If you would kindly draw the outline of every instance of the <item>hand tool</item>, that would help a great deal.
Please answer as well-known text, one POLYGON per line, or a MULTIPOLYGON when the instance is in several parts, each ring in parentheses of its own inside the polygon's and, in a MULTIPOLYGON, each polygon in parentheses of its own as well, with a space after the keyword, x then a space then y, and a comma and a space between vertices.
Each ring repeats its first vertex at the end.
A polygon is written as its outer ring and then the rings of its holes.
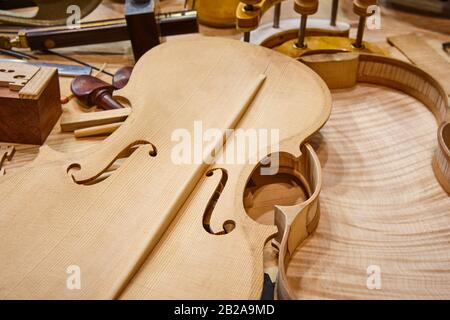
POLYGON ((0 59, 0 63, 4 63, 8 62, 24 64, 32 65, 42 67, 52 67, 58 69, 58 74, 61 76, 73 76, 86 75, 90 75, 92 67, 83 66, 71 65, 52 63, 38 61, 32 60, 28 60, 6 59, 0 59))

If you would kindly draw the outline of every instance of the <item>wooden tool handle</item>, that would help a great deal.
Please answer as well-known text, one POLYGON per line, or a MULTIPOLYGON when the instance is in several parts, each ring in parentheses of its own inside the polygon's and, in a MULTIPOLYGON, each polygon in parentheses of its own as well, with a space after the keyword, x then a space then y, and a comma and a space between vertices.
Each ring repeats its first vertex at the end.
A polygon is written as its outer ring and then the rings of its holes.
POLYGON ((119 89, 121 89, 126 86, 130 78, 133 68, 132 66, 125 66, 127 67, 120 68, 114 75, 113 80, 113 84, 114 88, 119 89))
MULTIPOLYGON (((57 48, 120 41, 129 40, 130 36, 125 19, 113 19, 109 20, 81 23, 80 28, 70 29, 65 26, 40 28, 27 30, 19 32, 19 41, 22 47, 28 47, 33 50, 44 50, 57 48)), ((160 36, 166 36, 198 32, 197 17, 194 11, 185 11, 183 12, 172 12, 158 15, 158 21, 160 36)))
POLYGON ((82 103, 88 107, 96 106, 100 107, 105 110, 110 109, 120 109, 124 107, 112 98, 113 86, 95 77, 86 75, 76 77, 71 84, 71 91, 82 103))
POLYGON ((65 26, 32 29, 19 32, 19 37, 20 41, 24 47, 28 47, 33 50, 45 50, 49 49, 93 44, 107 42, 121 41, 128 40, 129 38, 127 27, 124 19, 117 19, 113 20, 96 22, 81 24, 80 28, 69 29, 65 26))

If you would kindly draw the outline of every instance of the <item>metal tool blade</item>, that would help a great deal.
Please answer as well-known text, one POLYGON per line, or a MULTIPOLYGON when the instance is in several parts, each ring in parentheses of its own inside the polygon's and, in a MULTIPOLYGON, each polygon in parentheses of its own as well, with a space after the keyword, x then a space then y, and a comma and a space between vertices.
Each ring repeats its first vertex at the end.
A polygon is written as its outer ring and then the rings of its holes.
POLYGON ((10 59, 0 59, 0 63, 5 62, 28 64, 40 67, 50 67, 58 69, 58 74, 62 76, 69 76, 90 75, 92 70, 91 67, 75 65, 71 65, 51 63, 37 61, 10 59))

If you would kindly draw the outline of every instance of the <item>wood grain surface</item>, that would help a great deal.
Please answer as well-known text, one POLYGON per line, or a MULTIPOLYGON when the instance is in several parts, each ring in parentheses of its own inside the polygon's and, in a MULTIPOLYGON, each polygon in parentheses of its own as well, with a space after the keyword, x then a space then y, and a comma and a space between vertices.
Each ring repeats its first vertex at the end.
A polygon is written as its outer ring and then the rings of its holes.
MULTIPOLYGON (((418 101, 402 93, 382 87, 362 84, 352 89, 338 90, 332 93, 334 103, 331 118, 314 141, 323 169, 323 190, 321 194, 321 217, 317 230, 294 255, 288 269, 288 276, 300 299, 322 298, 327 299, 450 298, 450 217, 450 200, 434 177, 431 161, 436 143, 436 122, 430 111, 418 101), (381 290, 369 290, 366 286, 368 265, 380 265, 382 284, 381 290)), ((407 61, 406 57, 386 43, 386 37, 411 33, 422 34, 434 49, 442 55, 441 43, 450 40, 450 19, 423 17, 413 14, 382 8, 382 29, 365 31, 365 40, 372 41, 390 50, 390 56, 407 61)), ((106 70, 111 71, 133 62, 128 41, 114 44, 62 49, 67 54, 100 67, 106 61, 106 70)), ((76 139, 72 133, 61 133, 58 123, 46 142, 51 148, 64 152, 86 149, 103 141, 103 137, 76 139)), ((19 170, 37 156, 38 146, 19 145, 14 159, 4 164, 8 174, 19 170)), ((85 20, 119 17, 123 11, 121 3, 107 0, 85 20)), ((352 13, 351 1, 342 1, 338 19, 356 26, 357 16, 352 13)), ((222 30, 200 27, 201 34, 237 38, 242 36, 233 29, 222 30)), ((73 98, 64 108, 64 115, 86 112, 73 98)), ((294 191, 284 183, 291 196, 283 197, 283 203, 297 203, 303 199, 303 193, 294 191)), ((179 0, 160 1, 159 7, 168 11, 181 8, 183 1, 179 0)), ((321 0, 317 16, 323 18, 329 15, 330 1, 321 0)), ((299 17, 292 9, 292 0, 283 4, 282 17, 299 17)), ((68 95, 71 78, 60 78, 62 95, 68 95)), ((42 55, 43 61, 66 62, 59 57, 42 55)), ((268 251, 266 269, 273 269, 272 252, 268 251)), ((272 9, 262 18, 262 23, 268 23, 272 17, 272 9)), ((166 41, 175 41, 180 37, 169 37, 166 41)), ((350 35, 357 34, 354 27, 350 35)), ((109 81, 109 77, 101 76, 104 80, 109 81)))
MULTIPOLYGON (((259 224, 247 216, 242 202, 245 186, 258 161, 275 152, 290 154, 293 160, 300 156, 299 145, 325 124, 331 110, 331 97, 325 83, 309 68, 286 56, 265 48, 224 38, 204 38, 167 43, 151 50, 138 62, 127 86, 116 93, 132 105, 132 112, 120 129, 98 146, 81 153, 59 153, 44 147, 35 161, 21 171, 2 178, 0 185, 0 231, 2 238, 0 249, 0 298, 50 299, 115 299, 124 291, 140 298, 239 299, 255 299, 261 296, 263 275, 263 246, 276 232, 276 227, 259 224), (278 129, 276 139, 258 141, 257 150, 244 153, 244 161, 228 160, 240 138, 238 132, 227 135, 226 142, 222 139, 227 129, 263 129, 278 129), (188 149, 198 121, 201 121, 202 131, 220 130, 208 143, 193 144, 203 150, 198 157, 196 148, 193 160, 176 142, 188 135, 188 149), (65 268, 73 264, 82 268, 84 283, 80 290, 67 290, 65 268), (216 178, 208 179, 207 169, 222 171, 229 181, 219 200, 214 199, 216 178), (108 179, 101 179, 102 174, 117 160, 131 154, 108 179), (189 281, 178 282, 186 273, 190 274, 189 281), (214 160, 206 161, 214 150, 214 160), (208 199, 216 203, 210 210, 208 199), (230 232, 220 233, 232 225, 230 232), (203 209, 203 222, 198 218, 203 209), (133 285, 128 284, 135 274, 133 285), (256 162, 245 161, 254 157, 256 162)), ((286 166, 282 158, 280 168, 286 166)))
POLYGON ((427 43, 424 38, 420 37, 415 34, 406 34, 408 35, 396 36, 388 38, 388 41, 400 50, 411 62, 430 74, 440 83, 448 95, 450 95, 450 60, 438 54, 434 49, 427 45, 427 43))
POLYGON ((431 161, 436 145, 436 121, 431 112, 417 100, 395 90, 360 83, 356 88, 332 91, 333 109, 330 119, 315 139, 315 143, 322 167, 323 181, 321 196, 321 218, 317 229, 294 254, 288 268, 288 276, 300 299, 423 299, 450 298, 450 199, 436 180, 432 170, 431 161), (381 269, 381 290, 369 290, 366 285, 367 278, 366 269, 371 265, 378 265, 381 269))

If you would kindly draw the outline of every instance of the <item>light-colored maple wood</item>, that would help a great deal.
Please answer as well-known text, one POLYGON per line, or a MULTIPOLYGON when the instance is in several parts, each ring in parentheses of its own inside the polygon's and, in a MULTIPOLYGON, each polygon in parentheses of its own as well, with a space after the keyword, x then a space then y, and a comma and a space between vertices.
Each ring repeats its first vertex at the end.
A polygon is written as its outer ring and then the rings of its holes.
POLYGON ((57 76, 57 68, 49 68, 39 68, 38 72, 34 74, 20 90, 19 93, 19 97, 22 99, 26 99, 35 100, 39 99, 44 91, 49 85, 53 78, 57 76))
POLYGON ((310 141, 317 153, 322 167, 322 190, 320 196, 321 216, 316 231, 295 250, 287 267, 287 278, 296 299, 450 299, 450 217, 450 198, 437 181, 431 165, 436 148, 436 120, 427 107, 414 98, 399 91, 370 84, 358 84, 355 88, 332 90, 333 107, 330 119, 317 135, 310 141), (381 267, 381 290, 367 288, 368 275, 366 270, 371 264, 381 267))
POLYGON ((53 68, 42 68, 27 64, 15 63, 0 63, 0 87, 7 87, 13 91, 18 91, 18 98, 25 99, 37 100, 48 85, 51 80, 57 74, 57 69, 53 68))
POLYGON ((450 62, 440 55, 432 48, 427 43, 423 38, 416 34, 409 34, 405 35, 388 37, 388 41, 397 48, 413 63, 433 76, 442 86, 448 95, 450 95, 450 62))
POLYGON ((95 126, 79 129, 74 130, 74 136, 77 138, 89 137, 93 136, 104 135, 108 135, 112 133, 118 129, 123 123, 124 122, 118 122, 114 123, 106 124, 95 126))
POLYGON ((33 77, 41 68, 32 65, 28 65, 16 63, 2 63, 0 66, 0 87, 8 87, 10 90, 17 91, 21 90, 33 77))
POLYGON ((278 276, 276 284, 277 290, 277 298, 282 299, 291 299, 295 298, 295 293, 289 280, 286 275, 286 269, 294 252, 307 238, 316 228, 320 217, 319 194, 321 190, 321 168, 320 163, 313 149, 309 144, 305 144, 303 150, 303 154, 305 158, 302 162, 302 166, 299 171, 305 179, 303 186, 307 188, 309 197, 305 201, 293 206, 284 207, 277 205, 274 208, 275 221, 278 228, 278 233, 276 241, 279 250, 278 255, 278 276))
POLYGON ((122 122, 131 114, 131 108, 121 108, 123 109, 118 109, 101 111, 95 112, 79 113, 70 115, 66 115, 62 117, 60 124, 61 130, 64 132, 68 132, 90 127, 109 124, 113 123, 122 122))
MULTIPOLYGON (((441 184, 448 193, 450 193, 450 130, 450 122, 443 122, 438 130, 438 142, 439 144, 435 156, 433 160, 433 165, 436 176, 441 184)), ((447 117, 448 120, 448 114, 447 117)))
MULTIPOLYGON (((333 88, 342 88, 354 86, 356 82, 366 82, 395 88, 415 97, 424 103, 436 117, 438 125, 442 124, 438 131, 438 146, 433 159, 436 178, 445 190, 450 193, 449 185, 450 181, 448 170, 450 162, 450 136, 448 124, 445 120, 449 109, 447 95, 437 81, 423 71, 410 64, 390 58, 380 56, 343 54, 332 55, 322 55, 311 57, 305 57, 301 60, 313 69, 333 88), (354 73, 350 77, 349 73, 354 73)), ((294 251, 302 245, 307 235, 317 227, 317 220, 312 219, 310 223, 303 218, 288 236, 287 233, 280 245, 279 272, 277 286, 278 297, 284 299, 291 299, 302 297, 303 293, 299 292, 298 281, 294 281, 295 285, 291 283, 292 279, 288 275, 288 270, 294 251), (286 240, 295 236, 297 240, 290 243, 286 240), (305 230, 298 234, 297 230, 305 230)), ((308 201, 298 206, 308 213, 318 211, 318 199, 311 195, 308 201), (304 204, 312 201, 308 206, 304 204)), ((292 224, 303 215, 298 214, 289 220, 277 219, 279 230, 285 232, 290 229, 292 224)), ((435 294, 445 294, 438 287, 435 294)), ((356 206, 358 201, 352 198, 351 203, 356 206)), ((316 179, 312 178, 310 183, 313 187, 316 179)), ((275 217, 277 217, 277 209, 275 209, 275 217)), ((444 246, 448 251, 450 246, 444 246)))
MULTIPOLYGON (((448 276, 445 272, 448 268, 443 261, 447 261, 445 241, 440 241, 447 232, 449 223, 445 220, 448 209, 448 197, 437 183, 429 165, 435 145, 435 120, 422 104, 407 95, 382 87, 361 84, 352 89, 340 90, 333 93, 334 107, 331 119, 322 130, 323 142, 317 152, 322 164, 324 185, 321 197, 321 220, 314 236, 308 238, 302 247, 295 251, 288 269, 289 282, 294 286, 296 298, 434 298, 445 297, 448 276), (369 291, 365 286, 367 264, 380 259, 388 264, 385 270, 382 265, 383 290, 369 291), (437 235, 435 241, 429 235, 437 235), (360 201, 351 205, 355 198, 360 201), (401 142, 406 144, 399 150, 401 142)), ((450 20, 419 16, 382 7, 382 28, 378 30, 366 30, 365 38, 389 49, 391 55, 399 59, 406 59, 403 55, 385 43, 386 36, 400 35, 411 32, 422 33, 429 41, 434 38, 439 51, 442 42, 448 40, 450 20)), ((106 70, 113 72, 119 67, 133 62, 127 42, 92 46, 83 49, 75 48, 61 49, 64 53, 100 67, 107 60, 106 70)), ((61 152, 71 152, 93 148, 102 143, 102 137, 75 140, 73 133, 63 133, 57 124, 46 143, 52 148, 61 152)), ((5 164, 9 174, 20 171, 37 157, 38 146, 18 145, 14 161, 5 164)), ((99 9, 94 11, 87 20, 103 19, 123 16, 123 7, 121 3, 104 0, 99 9)), ((350 1, 341 1, 340 20, 357 25, 350 1)), ((202 34, 240 38, 235 30, 218 30, 200 26, 202 34)), ((84 110, 73 100, 63 108, 65 115, 78 114, 84 110)), ((329 1, 320 0, 319 16, 329 18, 329 1)), ((297 17, 288 0, 282 11, 282 17, 297 17)), ((70 94, 70 78, 60 78, 62 94, 70 94)), ((66 61, 56 56, 40 55, 40 59, 62 63, 66 61)), ((175 0, 159 2, 163 11, 169 3, 169 11, 176 7, 175 0)), ((272 9, 263 16, 262 23, 272 21, 272 9)), ((273 196, 280 198, 287 193, 280 192, 273 196)), ((305 201, 302 195, 292 203, 305 201)), ((266 199, 265 208, 273 207, 266 199)), ((175 9, 181 9, 184 1, 177 1, 181 4, 175 9)), ((111 79, 102 75, 107 82, 111 79)), ((274 204, 281 203, 274 198, 274 204)))
MULTIPOLYGON (((251 129, 279 129, 280 150, 292 165, 301 155, 299 146, 324 124, 330 114, 331 100, 326 84, 307 67, 274 51, 233 40, 206 38, 169 42, 153 49, 140 59, 127 86, 115 94, 128 101, 133 112, 117 131, 96 147, 76 153, 63 154, 46 147, 41 148, 37 159, 23 170, 4 177, 0 184, 0 231, 2 235, 0 250, 0 297, 5 298, 126 298, 137 297, 160 298, 259 298, 262 289, 264 244, 277 232, 273 225, 262 225, 247 216, 243 203, 244 191, 249 178, 255 170, 255 164, 220 164, 209 166, 204 163, 174 164, 171 154, 173 130, 185 128, 193 137, 193 121, 202 120, 203 130, 216 127, 223 135, 228 128, 251 129), (79 265, 82 273, 82 290, 67 290, 67 269, 69 265, 79 265), (225 174, 228 180, 213 208, 207 203, 218 194, 214 192, 225 174), (101 176, 116 160, 128 156, 121 166, 106 179, 101 176), (230 233, 221 235, 224 228, 230 233)), ((223 145, 218 141, 204 145, 203 160, 217 147, 216 155, 220 156, 238 138, 231 134, 223 145)), ((274 150, 276 141, 262 141, 267 150, 263 158, 274 150)))
POLYGON ((447 132, 450 114, 449 100, 447 94, 438 81, 422 70, 410 64, 390 58, 371 55, 357 55, 349 56, 345 54, 337 54, 332 57, 325 55, 321 55, 314 57, 306 57, 302 60, 319 74, 331 88, 343 88, 345 84, 355 85, 353 77, 348 75, 357 71, 356 78, 358 82, 367 82, 382 85, 400 90, 418 99, 428 107, 434 114, 440 127, 437 136, 438 144, 434 164, 436 175, 446 191, 450 193, 450 174, 449 170, 450 162, 450 138, 447 132), (342 58, 344 63, 339 63, 342 58))
POLYGON ((303 57, 300 61, 311 67, 314 71, 320 75, 330 89, 339 89, 352 87, 356 85, 358 80, 359 55, 355 53, 339 53, 331 55, 325 54, 320 54, 303 57))
POLYGON ((444 155, 449 155, 449 141, 445 130, 450 114, 449 102, 445 91, 440 85, 438 81, 420 69, 406 64, 402 62, 370 56, 361 56, 364 61, 358 74, 359 81, 374 83, 393 87, 403 91, 417 98, 430 108, 437 118, 438 124, 442 124, 438 132, 438 136, 439 146, 444 155), (389 66, 382 66, 387 63, 389 66))

